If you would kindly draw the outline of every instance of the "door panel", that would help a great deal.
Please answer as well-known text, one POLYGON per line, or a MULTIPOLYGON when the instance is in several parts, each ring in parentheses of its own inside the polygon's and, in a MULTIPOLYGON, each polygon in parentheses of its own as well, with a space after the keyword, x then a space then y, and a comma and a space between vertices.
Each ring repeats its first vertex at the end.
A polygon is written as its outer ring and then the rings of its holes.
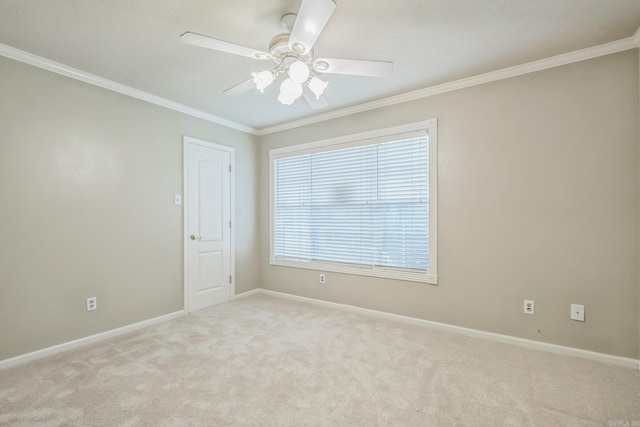
POLYGON ((198 284, 200 292, 218 288, 225 282, 225 278, 222 275, 225 269, 223 265, 224 261, 224 255, 222 251, 215 251, 217 252, 201 253, 198 254, 198 284))
POLYGON ((224 165, 211 159, 206 159, 198 163, 199 174, 198 183, 200 188, 199 201, 199 230, 202 241, 219 241, 223 239, 222 230, 222 223, 224 215, 223 211, 224 207, 224 192, 222 187, 224 183, 223 173, 222 172, 224 165))

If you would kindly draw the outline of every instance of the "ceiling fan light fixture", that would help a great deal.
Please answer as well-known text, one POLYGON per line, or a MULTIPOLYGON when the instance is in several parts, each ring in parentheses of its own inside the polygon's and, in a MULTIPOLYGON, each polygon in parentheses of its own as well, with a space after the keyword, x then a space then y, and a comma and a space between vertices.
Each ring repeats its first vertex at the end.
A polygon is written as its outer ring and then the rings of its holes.
POLYGON ((309 82, 308 85, 309 89, 313 92, 316 97, 316 99, 319 99, 328 85, 328 82, 322 80, 316 77, 312 77, 309 82))
POLYGON ((280 93, 278 97, 278 100, 285 105, 290 105, 297 99, 302 95, 303 89, 301 84, 297 83, 290 79, 285 79, 282 83, 280 87, 280 93))
POLYGON ((266 70, 257 73, 255 72, 252 73, 253 81, 257 88, 260 92, 264 92, 264 89, 274 82, 274 76, 272 71, 266 70))
POLYGON ((278 101, 284 105, 292 105, 295 100, 295 98, 285 95, 287 94, 280 93, 278 97, 278 101))
POLYGON ((259 60, 269 60, 276 64, 274 69, 264 71, 252 72, 250 78, 224 91, 230 95, 239 95, 250 91, 254 88, 261 92, 271 85, 283 75, 284 80, 280 85, 278 99, 282 104, 291 105, 302 95, 312 109, 325 108, 328 104, 322 95, 329 83, 320 79, 325 74, 339 74, 374 77, 388 77, 393 70, 393 63, 388 61, 341 59, 326 57, 315 58, 314 45, 336 8, 335 0, 300 0, 300 7, 297 14, 289 13, 282 16, 281 22, 284 32, 273 37, 269 43, 267 51, 258 50, 222 40, 190 32, 182 33, 181 38, 184 43, 209 49, 259 60))
POLYGON ((297 83, 290 79, 285 79, 282 83, 280 87, 280 91, 285 94, 294 98, 294 99, 298 99, 302 94, 302 84, 297 83))
POLYGON ((310 72, 308 66, 301 61, 297 60, 291 64, 288 69, 287 73, 290 79, 296 83, 301 84, 306 82, 309 77, 310 72))

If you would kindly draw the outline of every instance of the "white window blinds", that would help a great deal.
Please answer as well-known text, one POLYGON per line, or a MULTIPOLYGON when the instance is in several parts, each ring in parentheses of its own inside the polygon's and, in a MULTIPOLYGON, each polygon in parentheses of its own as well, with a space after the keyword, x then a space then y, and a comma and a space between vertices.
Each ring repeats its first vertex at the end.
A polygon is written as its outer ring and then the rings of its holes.
POLYGON ((273 160, 273 255, 277 259, 336 262, 370 268, 383 267, 429 271, 429 138, 426 130, 379 143, 277 158, 273 160))

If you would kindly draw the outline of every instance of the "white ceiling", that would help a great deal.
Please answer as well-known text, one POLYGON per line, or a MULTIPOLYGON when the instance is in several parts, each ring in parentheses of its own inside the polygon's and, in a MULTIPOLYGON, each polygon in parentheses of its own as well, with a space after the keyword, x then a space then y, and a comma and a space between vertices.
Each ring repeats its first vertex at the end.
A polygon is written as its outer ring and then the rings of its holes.
POLYGON ((0 43, 11 46, 238 123, 258 129, 411 91, 633 36, 640 24, 640 0, 336 0, 337 8, 315 46, 316 56, 394 61, 394 72, 389 79, 337 75, 325 76, 330 83, 325 93, 329 108, 313 111, 301 98, 290 107, 277 102, 277 85, 272 85, 262 94, 255 91, 235 97, 223 94, 224 90, 247 79, 251 72, 270 68, 272 64, 183 44, 179 36, 187 30, 265 51, 271 38, 281 32, 280 19, 283 14, 297 11, 301 0, 0 0, 0 43))

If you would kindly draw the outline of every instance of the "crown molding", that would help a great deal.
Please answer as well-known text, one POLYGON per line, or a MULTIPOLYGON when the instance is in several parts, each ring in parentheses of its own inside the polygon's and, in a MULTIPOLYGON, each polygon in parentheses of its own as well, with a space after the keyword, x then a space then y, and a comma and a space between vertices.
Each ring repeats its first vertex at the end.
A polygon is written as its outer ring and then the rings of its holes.
POLYGON ((56 62, 4 44, 0 44, 0 55, 21 62, 138 99, 223 126, 257 136, 261 136, 381 108, 416 100, 461 89, 540 71, 640 47, 640 27, 634 36, 608 43, 575 51, 503 69, 429 87, 321 114, 268 127, 257 129, 154 95, 81 70, 56 62))
POLYGON ((640 28, 634 36, 616 41, 563 54, 487 73, 421 89, 346 108, 317 115, 269 127, 259 129, 256 135, 261 136, 342 117, 420 99, 448 92, 492 82, 548 69, 636 48, 640 46, 640 28))
POLYGON ((257 135, 257 130, 251 127, 228 120, 212 114, 160 97, 102 77, 30 53, 4 44, 0 44, 0 55, 15 60, 93 85, 138 99, 147 102, 220 125, 247 133, 257 135))

